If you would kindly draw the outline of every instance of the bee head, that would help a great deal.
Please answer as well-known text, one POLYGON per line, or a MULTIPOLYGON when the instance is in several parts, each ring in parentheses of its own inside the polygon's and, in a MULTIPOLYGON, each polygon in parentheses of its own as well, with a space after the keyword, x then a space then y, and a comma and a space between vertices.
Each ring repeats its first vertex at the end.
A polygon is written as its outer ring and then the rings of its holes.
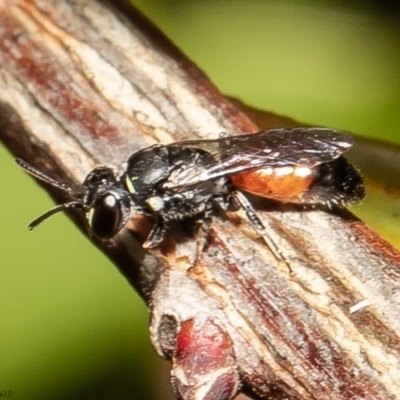
POLYGON ((82 208, 86 222, 91 233, 102 239, 109 239, 116 235, 123 227, 127 222, 130 216, 131 208, 131 202, 129 194, 123 187, 117 178, 115 171, 109 167, 103 166, 98 166, 89 173, 82 184, 81 192, 76 192, 69 186, 57 181, 20 159, 16 159, 17 164, 28 173, 48 184, 70 194, 73 200, 55 207, 44 213, 29 224, 28 229, 32 230, 53 215, 71 208, 82 208))

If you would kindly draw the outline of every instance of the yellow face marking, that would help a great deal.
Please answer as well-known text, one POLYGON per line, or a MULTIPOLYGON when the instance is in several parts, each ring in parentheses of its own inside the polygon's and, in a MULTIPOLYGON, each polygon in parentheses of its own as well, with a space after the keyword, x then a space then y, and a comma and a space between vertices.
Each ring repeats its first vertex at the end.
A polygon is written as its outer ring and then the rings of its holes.
POLYGON ((93 207, 89 209, 89 212, 88 212, 86 217, 90 228, 91 227, 92 227, 94 213, 94 209, 93 207))

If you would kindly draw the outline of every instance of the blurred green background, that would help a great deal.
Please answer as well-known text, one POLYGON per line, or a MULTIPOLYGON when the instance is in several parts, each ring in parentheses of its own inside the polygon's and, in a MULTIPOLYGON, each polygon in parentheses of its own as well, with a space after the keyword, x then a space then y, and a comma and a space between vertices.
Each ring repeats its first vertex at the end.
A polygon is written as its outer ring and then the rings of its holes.
MULTIPOLYGON (((141 301, 112 264, 95 249, 64 216, 56 217, 31 234, 26 229, 27 223, 53 205, 48 197, 14 163, 5 149, 0 149, 0 157, 2 194, 0 198, 2 259, 0 274, 0 391, 12 391, 12 398, 27 400, 62 399, 167 399, 166 382, 168 378, 165 366, 161 368, 149 344, 147 329, 147 312, 141 301)), ((192 59, 204 70, 224 93, 237 97, 249 104, 312 124, 339 128, 400 143, 400 26, 398 2, 366 1, 232 1, 204 0, 200 1, 142 0, 134 3, 148 16, 192 59)))

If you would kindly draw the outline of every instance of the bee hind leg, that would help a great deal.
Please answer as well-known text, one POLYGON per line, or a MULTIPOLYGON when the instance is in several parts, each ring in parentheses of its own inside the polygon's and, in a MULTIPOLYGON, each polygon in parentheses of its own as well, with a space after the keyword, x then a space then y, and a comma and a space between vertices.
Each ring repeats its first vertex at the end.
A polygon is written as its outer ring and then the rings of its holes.
POLYGON ((270 250, 278 261, 284 262, 288 267, 291 272, 291 269, 288 260, 280 250, 277 245, 270 236, 267 230, 262 221, 261 221, 252 205, 245 195, 239 191, 235 190, 231 194, 233 202, 238 208, 243 210, 246 214, 247 218, 257 233, 260 234, 270 250))

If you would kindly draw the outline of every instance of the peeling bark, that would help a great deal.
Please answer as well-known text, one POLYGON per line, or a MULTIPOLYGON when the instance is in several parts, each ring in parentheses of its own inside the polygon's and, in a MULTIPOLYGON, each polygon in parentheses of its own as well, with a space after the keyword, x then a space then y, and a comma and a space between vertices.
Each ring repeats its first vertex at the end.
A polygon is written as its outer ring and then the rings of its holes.
MULTIPOLYGON (((362 223, 346 212, 302 211, 272 204, 259 204, 259 212, 272 237, 290 262, 290 269, 278 262, 242 216, 235 212, 225 216, 215 215, 211 229, 199 227, 194 234, 180 227, 156 250, 144 252, 136 238, 142 239, 150 228, 145 220, 134 219, 129 229, 137 233, 133 236, 125 231, 112 240, 96 243, 115 263, 148 303, 151 311, 151 340, 158 353, 172 360, 175 392, 183 399, 231 399, 239 387, 255 398, 319 399, 397 399, 400 388, 400 254, 362 223)), ((237 133, 258 131, 257 126, 232 103, 219 93, 209 80, 140 15, 122 2, 113 2, 113 8, 106 3, 45 0, 0 0, 0 127, 2 140, 16 156, 23 158, 62 182, 78 187, 91 168, 99 163, 119 166, 132 152, 154 143, 216 136, 222 132, 237 133)), ((291 126, 292 121, 272 115, 264 127, 291 126)), ((67 200, 64 194, 45 187, 59 201, 67 200)), ((81 214, 71 214, 80 228, 84 229, 81 214)))

